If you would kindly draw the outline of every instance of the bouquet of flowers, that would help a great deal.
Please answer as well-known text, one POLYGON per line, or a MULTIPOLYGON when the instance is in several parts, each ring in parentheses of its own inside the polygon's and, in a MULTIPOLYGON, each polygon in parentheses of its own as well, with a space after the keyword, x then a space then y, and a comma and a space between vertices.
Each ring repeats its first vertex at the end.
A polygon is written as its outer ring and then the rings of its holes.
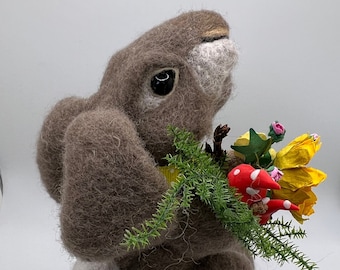
POLYGON ((326 178, 326 173, 306 166, 314 155, 321 147, 320 137, 315 134, 303 134, 295 139, 277 153, 272 147, 273 143, 283 140, 286 131, 282 124, 276 121, 271 124, 268 135, 262 133, 258 133, 253 129, 239 137, 231 146, 232 150, 226 151, 222 149, 222 141, 227 135, 230 129, 227 125, 216 127, 214 134, 214 143, 213 148, 207 143, 204 151, 200 143, 196 141, 191 133, 174 127, 169 127, 169 134, 174 137, 174 145, 177 151, 176 155, 167 155, 168 166, 160 168, 161 172, 165 175, 171 186, 164 196, 151 220, 146 220, 140 229, 134 228, 126 231, 123 245, 129 248, 137 248, 148 245, 151 238, 158 237, 173 219, 178 209, 189 209, 194 198, 197 197, 203 202, 210 206, 216 217, 230 231, 256 256, 261 256, 269 260, 273 259, 281 264, 288 261, 292 261, 303 269, 316 269, 316 264, 308 259, 290 240, 296 238, 302 238, 306 236, 305 230, 292 226, 291 221, 285 222, 283 218, 274 220, 271 218, 273 213, 280 209, 289 210, 299 223, 303 223, 305 217, 313 214, 313 206, 316 201, 316 196, 311 189, 326 178))
POLYGON ((242 174, 234 175, 242 167, 246 165, 240 165, 239 168, 234 168, 228 175, 229 183, 237 188, 241 192, 243 201, 249 204, 250 208, 253 208, 255 214, 259 214, 261 224, 265 224, 270 218, 272 214, 278 210, 290 210, 293 216, 299 223, 303 223, 305 216, 309 216, 314 213, 313 206, 316 203, 317 197, 311 189, 326 179, 326 174, 320 170, 306 166, 320 148, 321 144, 320 137, 316 134, 303 134, 299 136, 278 152, 272 148, 272 144, 283 140, 286 131, 283 125, 276 121, 270 125, 270 130, 267 137, 264 133, 256 133, 253 129, 239 137, 231 147, 235 151, 235 155, 239 156, 245 164, 250 164, 252 167, 264 170, 268 173, 263 176, 269 181, 266 185, 263 179, 259 187, 260 180, 249 182, 246 175, 242 174), (250 183, 246 186, 247 181, 250 183), (257 188, 252 188, 257 185, 257 188))

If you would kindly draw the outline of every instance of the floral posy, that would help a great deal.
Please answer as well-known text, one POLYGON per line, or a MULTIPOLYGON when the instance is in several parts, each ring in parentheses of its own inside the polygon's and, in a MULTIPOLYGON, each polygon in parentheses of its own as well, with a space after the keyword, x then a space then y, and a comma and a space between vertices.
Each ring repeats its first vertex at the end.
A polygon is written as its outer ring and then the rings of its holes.
MULTIPOLYGON (((296 138, 278 152, 277 152, 270 146, 276 142, 282 141, 286 132, 285 127, 277 121, 273 121, 269 128, 268 138, 264 133, 256 133, 253 129, 239 137, 231 147, 235 150, 235 155, 243 159, 244 163, 250 164, 255 169, 263 169, 267 171, 272 180, 278 183, 280 188, 271 189, 267 187, 266 193, 249 185, 248 191, 252 189, 252 194, 239 192, 243 198, 249 198, 246 201, 252 209, 252 204, 256 203, 256 209, 258 209, 258 203, 266 204, 267 211, 261 214, 255 213, 259 215, 261 224, 265 224, 275 211, 271 211, 268 206, 275 200, 279 206, 276 210, 284 209, 290 210, 294 218, 300 223, 306 220, 306 216, 309 216, 314 213, 313 207, 316 202, 317 198, 312 189, 326 179, 327 175, 322 171, 311 167, 307 167, 307 165, 321 146, 321 138, 316 134, 302 134, 296 138), (260 194, 266 194, 261 197, 260 194)), ((240 190, 237 184, 235 187, 240 190)), ((248 179, 243 179, 244 183, 248 179)))

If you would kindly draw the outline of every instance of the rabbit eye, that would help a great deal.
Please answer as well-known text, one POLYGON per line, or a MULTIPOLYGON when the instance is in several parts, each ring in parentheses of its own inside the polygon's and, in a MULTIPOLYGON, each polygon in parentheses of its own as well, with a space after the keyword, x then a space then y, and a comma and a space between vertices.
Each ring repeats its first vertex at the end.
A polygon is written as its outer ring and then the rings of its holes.
POLYGON ((163 70, 155 75, 151 78, 151 87, 154 93, 158 95, 163 96, 168 95, 174 88, 176 76, 176 71, 172 69, 166 69, 168 70, 163 70))

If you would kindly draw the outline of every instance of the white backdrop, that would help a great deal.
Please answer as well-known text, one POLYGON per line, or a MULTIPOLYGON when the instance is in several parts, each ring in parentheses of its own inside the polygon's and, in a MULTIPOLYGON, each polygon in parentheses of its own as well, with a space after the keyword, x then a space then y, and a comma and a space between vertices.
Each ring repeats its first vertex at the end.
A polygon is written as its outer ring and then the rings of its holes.
MULTIPOLYGON (((216 123, 228 123, 232 128, 227 145, 250 127, 265 131, 272 120, 280 120, 287 128, 286 143, 303 132, 318 132, 322 137, 323 147, 313 160, 312 165, 328 173, 328 179, 315 190, 319 198, 315 214, 302 226, 308 233, 307 239, 296 242, 311 259, 318 262, 320 269, 334 269, 340 255, 339 213, 340 171, 340 147, 337 138, 340 133, 339 117, 340 37, 340 2, 328 0, 297 0, 275 1, 271 0, 215 1, 188 1, 174 0, 170 1, 50 0, 1 0, 0 5, 0 166, 4 182, 4 196, 0 210, 0 270, 25 269, 71 269, 72 258, 64 251, 59 239, 58 224, 58 207, 48 196, 41 185, 35 162, 35 142, 44 117, 54 103, 65 96, 74 95, 86 96, 96 91, 109 57, 115 52, 155 25, 184 11, 195 9, 212 9, 222 13, 231 25, 231 38, 237 42, 241 53, 240 61, 235 73, 235 96, 217 116, 216 123)), ((285 265, 281 268, 275 264, 257 259, 257 269, 298 269, 292 265, 285 265)))

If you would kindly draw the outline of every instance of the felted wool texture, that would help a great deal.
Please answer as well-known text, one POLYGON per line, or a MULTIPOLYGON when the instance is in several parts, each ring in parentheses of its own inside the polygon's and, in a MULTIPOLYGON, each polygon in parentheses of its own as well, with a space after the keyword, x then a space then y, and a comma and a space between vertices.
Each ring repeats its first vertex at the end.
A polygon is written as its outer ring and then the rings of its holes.
POLYGON ((173 270, 192 269, 254 269, 253 260, 249 253, 228 231, 223 228, 222 224, 216 219, 214 214, 208 206, 196 199, 193 204, 190 213, 178 213, 176 222, 177 226, 166 235, 166 239, 161 245, 155 246, 151 249, 143 251, 140 256, 127 263, 123 260, 117 261, 121 270, 136 269, 169 269, 173 270))
POLYGON ((115 263, 97 262, 86 262, 79 260, 77 260, 72 270, 120 270, 116 264, 115 263))
POLYGON ((36 159, 40 173, 41 178, 46 189, 52 198, 59 202, 61 194, 61 184, 63 180, 63 166, 62 164, 64 148, 64 142, 63 142, 65 131, 70 122, 85 109, 86 105, 85 99, 76 97, 69 97, 57 103, 51 111, 44 121, 37 144, 37 154, 36 159))
MULTIPOLYGON (((146 33, 134 42, 114 55, 110 61, 106 70, 98 92, 86 100, 66 100, 61 102, 62 106, 56 106, 46 120, 43 126, 38 144, 38 153, 37 157, 42 179, 51 195, 56 201, 60 196, 60 186, 62 174, 62 166, 61 159, 63 147, 61 142, 67 126, 74 117, 82 111, 77 109, 80 103, 85 111, 100 107, 107 108, 117 107, 126 112, 134 121, 141 136, 148 146, 151 153, 156 152, 154 156, 157 162, 162 163, 164 154, 172 150, 172 142, 167 135, 166 128, 170 123, 193 132, 198 140, 202 139, 204 135, 211 132, 212 117, 228 99, 232 88, 231 77, 224 81, 224 95, 219 100, 215 100, 203 93, 193 69, 188 62, 189 52, 196 46, 202 43, 202 38, 208 33, 217 28, 229 29, 228 25, 219 14, 209 11, 198 11, 183 14, 158 26, 146 33), (143 113, 145 109, 145 92, 150 93, 150 80, 155 70, 166 67, 179 68, 179 81, 174 92, 165 97, 154 96, 160 100, 157 108, 150 109, 147 114, 143 113), (155 131, 160 134, 154 136, 150 131, 154 121, 150 117, 156 119, 155 131), (168 119, 161 120, 163 115, 156 116, 163 113, 168 119), (162 108, 162 112, 158 112, 158 108, 162 108), (173 117, 167 117, 169 113, 173 117)), ((206 93, 213 90, 205 89, 206 93)))
POLYGON ((229 78, 232 69, 237 62, 238 56, 235 46, 232 41, 225 39, 221 39, 214 42, 206 42, 196 46, 194 48, 189 54, 188 61, 193 67, 197 74, 200 84, 200 85, 204 92, 218 100, 224 100, 223 96, 226 94, 224 87, 224 80, 232 81, 229 78))
MULTIPOLYGON (((113 56, 102 81, 100 89, 96 98, 101 99, 101 104, 112 103, 107 97, 117 97, 117 93, 108 95, 103 92, 121 91, 125 94, 118 94, 122 98, 119 103, 132 118, 136 118, 135 122, 140 135, 146 143, 148 148, 153 154, 157 161, 161 163, 165 153, 171 152, 173 142, 167 137, 166 126, 170 124, 192 131, 198 140, 211 131, 212 120, 213 116, 227 100, 230 94, 232 85, 230 77, 222 79, 219 88, 222 93, 219 99, 206 94, 214 91, 214 89, 207 89, 203 90, 192 66, 188 59, 190 53, 196 46, 201 44, 204 34, 218 28, 229 30, 228 25, 219 14, 208 11, 187 13, 156 27, 145 34, 123 50, 113 56), (154 96, 158 101, 158 108, 151 108, 140 116, 141 112, 145 106, 141 106, 145 100, 144 92, 150 92, 150 79, 154 71, 166 67, 177 68, 179 72, 179 81, 174 92, 165 97, 154 96), (134 78, 129 81, 125 78, 134 78), (116 83, 120 86, 113 87, 116 83), (157 131, 151 133, 150 130, 157 131)), ((229 68, 226 64, 225 69, 229 68)))
POLYGON ((229 31, 228 25, 220 15, 211 11, 196 11, 183 14, 152 29, 114 55, 109 62, 98 91, 88 98, 72 98, 64 99, 54 107, 44 122, 38 142, 37 160, 41 176, 48 192, 61 205, 60 222, 63 243, 69 252, 84 261, 111 263, 116 262, 120 269, 156 269, 151 266, 155 264, 157 269, 198 269, 197 262, 202 265, 209 265, 208 269, 219 269, 225 266, 227 261, 235 261, 235 270, 246 255, 243 269, 252 270, 251 258, 235 238, 229 235, 207 207, 198 202, 193 209, 189 219, 182 212, 177 214, 175 220, 160 237, 152 241, 148 247, 140 251, 127 250, 120 245, 125 230, 140 226, 142 222, 151 217, 168 186, 166 180, 155 165, 166 165, 164 158, 166 154, 175 152, 172 143, 173 139, 167 135, 167 128, 170 124, 191 131, 199 141, 211 133, 213 117, 229 97, 232 90, 231 72, 222 73, 215 83, 202 84, 202 73, 197 72, 198 64, 202 69, 210 68, 209 74, 213 74, 213 69, 219 70, 230 69, 228 59, 231 55, 222 55, 223 60, 210 67, 197 61, 201 54, 194 54, 209 39, 209 52, 206 56, 205 61, 213 60, 216 52, 224 52, 223 44, 229 31), (153 93, 150 84, 151 79, 159 69, 172 69, 176 71, 177 80, 170 94, 162 97, 153 93), (220 259, 213 260, 209 259, 215 255, 220 259))
POLYGON ((99 110, 82 113, 70 124, 65 134, 64 177, 61 210, 61 229, 63 242, 68 249, 78 257, 85 259, 106 259, 112 257, 120 257, 127 253, 126 249, 120 246, 125 229, 137 226, 155 212, 157 202, 168 187, 166 181, 155 166, 154 162, 150 156, 145 150, 133 124, 122 112, 113 109, 108 111, 99 110))

